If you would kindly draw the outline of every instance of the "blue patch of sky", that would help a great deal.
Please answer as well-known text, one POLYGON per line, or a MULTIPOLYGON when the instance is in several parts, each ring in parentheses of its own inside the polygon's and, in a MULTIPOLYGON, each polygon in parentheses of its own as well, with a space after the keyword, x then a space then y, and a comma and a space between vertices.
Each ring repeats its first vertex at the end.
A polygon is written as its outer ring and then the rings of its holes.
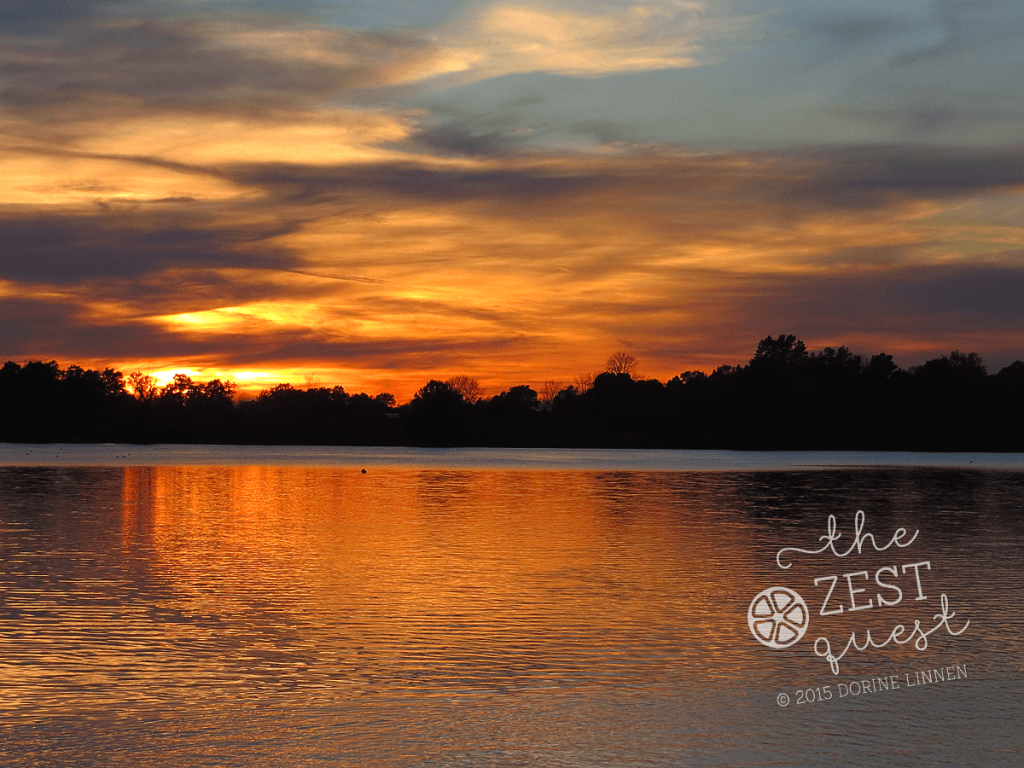
POLYGON ((914 142, 945 144, 998 144, 1019 141, 1019 121, 1024 115, 1024 38, 1024 6, 996 0, 968 3, 955 0, 914 0, 898 5, 870 0, 827 6, 807 0, 788 0, 784 3, 759 1, 734 4, 734 18, 746 20, 707 42, 698 57, 708 63, 683 69, 617 74, 587 80, 534 72, 507 76, 424 94, 415 103, 434 112, 434 126, 452 124, 469 133, 489 133, 507 128, 513 143, 677 142, 708 148, 767 148, 812 144, 914 142))

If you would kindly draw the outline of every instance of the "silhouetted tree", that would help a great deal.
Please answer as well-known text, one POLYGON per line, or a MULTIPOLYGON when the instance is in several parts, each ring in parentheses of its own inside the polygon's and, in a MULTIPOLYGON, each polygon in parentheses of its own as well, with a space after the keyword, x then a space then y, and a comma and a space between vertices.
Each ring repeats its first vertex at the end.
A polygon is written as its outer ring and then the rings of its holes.
POLYGON ((450 388, 459 393, 464 401, 470 404, 474 403, 482 397, 482 389, 477 379, 464 375, 457 375, 448 379, 443 383, 447 384, 450 388))
POLYGON ((772 370, 777 372, 782 371, 793 371, 807 360, 808 354, 805 344, 793 335, 779 335, 775 340, 770 335, 759 342, 754 356, 748 364, 747 368, 753 371, 772 370))
POLYGON ((574 377, 572 386, 576 391, 577 393, 581 394, 589 390, 593 387, 595 379, 595 374, 591 372, 584 372, 578 374, 574 377))
POLYGON ((701 383, 707 380, 707 375, 701 371, 684 371, 676 377, 674 377, 673 381, 678 381, 681 385, 701 383))
POLYGON ((223 409, 229 408, 233 403, 236 386, 233 382, 223 382, 218 379, 214 379, 197 388, 197 403, 205 407, 211 407, 223 409))
POLYGON ((633 356, 623 351, 619 351, 614 353, 608 357, 605 363, 605 372, 615 374, 625 374, 632 377, 636 372, 638 365, 637 359, 633 356))
POLYGON ((459 444, 466 432, 469 413, 469 405, 459 391, 446 382, 431 380, 415 394, 411 402, 406 406, 407 412, 408 429, 414 440, 421 444, 444 446, 459 444))
POLYGON ((191 396, 195 389, 195 383, 188 375, 178 373, 174 375, 172 381, 160 389, 159 393, 157 397, 161 405, 165 407, 183 407, 191 396))
POLYGON ((550 411, 555 397, 563 390, 565 386, 563 382, 553 380, 549 380, 544 382, 538 395, 538 398, 541 408, 550 411))
POLYGON ((956 350, 905 372, 884 352, 866 359, 842 346, 811 353, 795 335, 764 338, 746 366, 720 366, 712 374, 686 370, 664 385, 654 379, 638 379, 627 372, 606 372, 577 386, 562 387, 550 381, 541 399, 528 385, 513 386, 488 400, 478 398, 478 389, 462 387, 474 401, 449 382, 429 381, 406 406, 396 410, 391 394, 348 394, 343 387, 309 386, 303 391, 285 383, 261 392, 256 399, 235 401, 234 384, 215 379, 202 384, 181 373, 162 389, 138 371, 125 378, 114 369, 88 370, 73 364, 62 370, 55 361, 8 362, 0 368, 0 441, 155 441, 348 444, 502 445, 603 447, 907 449, 932 450, 1024 450, 1024 362, 1018 361, 990 376, 979 354, 956 350))
POLYGON ((374 398, 375 401, 386 409, 394 408, 396 404, 396 400, 393 394, 384 392, 377 394, 374 398))
POLYGON ((991 390, 990 408, 995 417, 991 421, 991 439, 986 443, 985 450, 1016 451, 1024 450, 1024 361, 1018 360, 1000 370, 993 378, 991 390))
POLYGON ((915 447, 929 447, 939 450, 951 450, 955 447, 972 451, 983 445, 983 436, 991 427, 985 422, 997 415, 988 416, 988 379, 985 365, 978 354, 955 351, 910 369, 904 417, 910 432, 914 437, 915 447))
POLYGON ((517 420, 524 421, 528 419, 539 410, 540 406, 537 392, 525 385, 519 385, 503 392, 487 401, 485 411, 490 417, 502 420, 517 420))
POLYGON ((883 382, 889 379, 898 370, 898 366, 894 363, 892 355, 886 354, 877 354, 872 356, 864 371, 865 375, 876 381, 883 382))
POLYGON ((158 394, 159 388, 155 378, 150 375, 143 374, 141 371, 132 371, 127 378, 127 385, 134 397, 143 402, 151 402, 158 394))

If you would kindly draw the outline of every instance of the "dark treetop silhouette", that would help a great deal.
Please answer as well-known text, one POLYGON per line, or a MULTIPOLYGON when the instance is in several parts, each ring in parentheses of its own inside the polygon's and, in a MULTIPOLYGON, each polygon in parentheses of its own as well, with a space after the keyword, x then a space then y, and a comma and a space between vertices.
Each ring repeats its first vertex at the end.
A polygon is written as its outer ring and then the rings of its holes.
POLYGON ((478 382, 464 375, 425 384, 408 404, 397 407, 391 394, 348 394, 343 388, 275 386, 252 400, 237 400, 232 384, 214 380, 200 384, 181 374, 162 388, 144 374, 86 370, 74 365, 62 370, 56 362, 6 363, 0 371, 0 442, 177 442, 190 443, 674 448, 1024 451, 1024 362, 1018 361, 990 375, 978 354, 955 351, 904 371, 887 354, 865 358, 839 346, 812 353, 792 334, 761 339, 752 359, 744 366, 722 366, 710 374, 688 370, 666 382, 635 377, 637 360, 623 352, 610 356, 604 374, 578 376, 576 384, 556 391, 549 381, 543 398, 523 384, 483 399, 478 382))

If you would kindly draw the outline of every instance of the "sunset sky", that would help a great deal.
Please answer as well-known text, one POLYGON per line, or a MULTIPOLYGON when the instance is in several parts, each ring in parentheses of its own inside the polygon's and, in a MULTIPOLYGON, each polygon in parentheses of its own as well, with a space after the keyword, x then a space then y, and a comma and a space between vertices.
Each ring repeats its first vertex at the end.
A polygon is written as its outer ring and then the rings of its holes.
POLYGON ((812 349, 843 344, 867 354, 885 351, 906 367, 954 349, 980 352, 993 372, 1024 355, 1024 4, 1017 0, 772 0, 625 2, 322 0, 2 0, 0 15, 0 360, 52 359, 67 364, 232 379, 243 389, 312 382, 407 399, 430 378, 477 376, 490 396, 514 384, 571 380, 622 349, 641 359, 641 374, 665 380, 682 371, 745 362, 765 334, 795 333, 812 349))

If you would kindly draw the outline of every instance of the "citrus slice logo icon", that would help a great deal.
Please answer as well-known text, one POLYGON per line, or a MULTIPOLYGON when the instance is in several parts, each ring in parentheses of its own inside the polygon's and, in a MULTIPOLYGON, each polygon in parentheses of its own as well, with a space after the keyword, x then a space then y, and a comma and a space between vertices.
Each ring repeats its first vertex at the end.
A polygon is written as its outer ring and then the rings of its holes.
POLYGON ((792 590, 782 587, 771 587, 762 591, 753 599, 748 610, 748 625, 755 638, 764 645, 774 649, 781 649, 789 647, 801 639, 807 630, 809 621, 807 606, 802 597, 792 590))

